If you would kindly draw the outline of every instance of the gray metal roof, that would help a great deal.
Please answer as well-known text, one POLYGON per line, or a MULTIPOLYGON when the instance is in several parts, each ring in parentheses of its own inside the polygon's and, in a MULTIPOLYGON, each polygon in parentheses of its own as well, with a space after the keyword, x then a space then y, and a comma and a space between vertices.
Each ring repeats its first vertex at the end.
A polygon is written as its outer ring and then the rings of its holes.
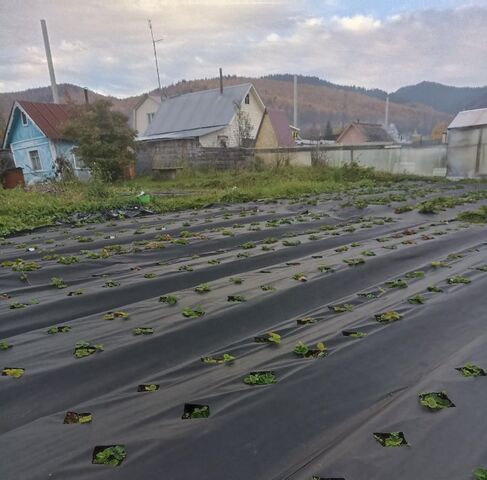
POLYGON ((200 132, 196 134, 196 130, 202 130, 212 129, 205 133, 222 129, 230 123, 235 113, 235 104, 240 104, 252 87, 251 83, 224 87, 222 95, 219 89, 207 90, 185 94, 164 100, 144 134, 143 138, 157 136, 164 139, 169 133, 171 138, 186 138, 206 134, 200 132))
POLYGON ((487 125, 487 108, 482 109, 460 111, 448 127, 448 129, 463 128, 473 127, 478 126, 487 125))

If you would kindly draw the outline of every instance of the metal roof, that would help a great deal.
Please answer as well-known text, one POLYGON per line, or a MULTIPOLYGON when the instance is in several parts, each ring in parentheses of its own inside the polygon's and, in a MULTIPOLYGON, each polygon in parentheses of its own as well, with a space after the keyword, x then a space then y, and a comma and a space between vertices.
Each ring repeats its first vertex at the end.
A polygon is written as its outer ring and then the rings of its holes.
POLYGON ((358 122, 352 122, 339 136, 337 139, 337 143, 341 143, 342 140, 346 134, 350 129, 354 128, 360 131, 364 137, 366 142, 393 142, 392 138, 384 128, 382 125, 378 124, 358 122))
POLYGON ((54 139, 58 139, 62 138, 60 127, 62 123, 66 121, 69 117, 67 106, 62 104, 42 103, 23 101, 17 101, 18 104, 44 134, 49 138, 54 139))
POLYGON ((448 127, 448 129, 463 128, 473 127, 478 126, 487 125, 487 107, 482 109, 468 110, 459 112, 457 115, 448 127))
POLYGON ((164 100, 155 115, 150 125, 144 133, 143 138, 172 134, 172 138, 184 138, 201 135, 194 133, 196 130, 207 129, 219 130, 228 125, 231 121, 235 113, 235 104, 240 105, 247 94, 253 87, 251 83, 224 87, 222 95, 219 89, 206 90, 185 94, 164 100), (187 133, 193 131, 192 135, 187 133))
POLYGON ((226 125, 220 126, 201 128, 193 129, 184 131, 176 132, 165 133, 147 136, 138 137, 137 140, 140 141, 163 140, 169 140, 189 138, 195 138, 224 129, 226 125))

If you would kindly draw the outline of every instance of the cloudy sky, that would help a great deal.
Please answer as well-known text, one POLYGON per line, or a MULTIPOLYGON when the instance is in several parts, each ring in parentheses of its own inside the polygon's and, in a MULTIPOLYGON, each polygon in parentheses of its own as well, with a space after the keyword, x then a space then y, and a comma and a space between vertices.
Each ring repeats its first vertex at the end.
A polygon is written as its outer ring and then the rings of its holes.
POLYGON ((479 86, 487 84, 487 0, 132 0, 0 0, 0 92, 13 91, 49 84, 39 20, 47 19, 58 82, 71 82, 104 93, 122 97, 141 93, 155 87, 157 83, 147 18, 152 19, 156 38, 163 38, 157 46, 163 85, 179 80, 216 76, 221 65, 225 74, 257 76, 273 73, 295 73, 318 76, 336 83, 375 87, 391 91, 405 85, 427 80, 460 86, 479 86))

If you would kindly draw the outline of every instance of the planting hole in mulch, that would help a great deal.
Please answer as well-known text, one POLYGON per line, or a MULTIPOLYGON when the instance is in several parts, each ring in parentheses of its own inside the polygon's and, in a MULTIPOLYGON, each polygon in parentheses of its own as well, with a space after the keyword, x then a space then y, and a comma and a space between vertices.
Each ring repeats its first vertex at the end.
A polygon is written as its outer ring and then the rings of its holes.
POLYGON ((246 300, 246 298, 244 296, 240 295, 230 295, 227 297, 227 301, 230 302, 245 302, 246 300))
POLYGON ((388 311, 383 313, 375 315, 376 320, 381 323, 388 323, 396 321, 402 319, 402 315, 395 311, 388 311))
POLYGON ((17 378, 19 378, 23 376, 25 372, 25 368, 11 367, 5 367, 2 371, 2 376, 7 376, 17 378))
POLYGON ((254 371, 249 373, 243 380, 245 384, 250 385, 266 385, 273 384, 277 383, 277 379, 274 371, 254 371))
POLYGON ((108 445, 106 446, 96 446, 93 451, 92 458, 92 463, 94 464, 114 466, 119 466, 123 461, 126 458, 125 445, 108 445))
POLYGON ((339 478, 335 477, 325 477, 313 476, 312 475, 311 480, 346 480, 342 477, 339 478))
POLYGON ((214 357, 210 356, 206 357, 202 357, 201 360, 203 363, 211 365, 220 364, 228 364, 232 363, 235 359, 235 357, 229 354, 226 353, 222 355, 224 356, 218 357, 214 357))
POLYGON ((160 386, 157 384, 142 384, 137 386, 137 392, 153 392, 159 390, 160 386))
POLYGON ((209 405, 191 404, 184 404, 184 410, 183 414, 181 418, 183 419, 187 419, 208 418, 210 415, 210 410, 209 405))
POLYGON ((91 423, 92 421, 92 414, 90 413, 78 413, 70 411, 68 411, 65 416, 63 423, 66 424, 84 424, 91 423))
POLYGON ((431 392, 427 393, 419 394, 419 398, 421 405, 425 407, 430 410, 440 410, 444 408, 450 408, 455 406, 451 400, 447 396, 446 392, 431 392))
POLYGON ((317 343, 315 348, 306 346, 307 345, 300 341, 295 347, 293 351, 295 354, 303 358, 324 358, 328 354, 326 345, 321 342, 317 343))
POLYGON ((269 332, 264 335, 254 337, 254 342, 257 343, 270 343, 276 345, 280 343, 281 341, 281 336, 278 334, 274 332, 269 332))
POLYGON ((355 338, 362 338, 366 336, 367 334, 363 332, 357 331, 349 331, 346 330, 342 331, 343 336, 355 338))
POLYGON ((144 335, 150 335, 154 333, 154 332, 153 328, 149 327, 137 327, 132 330, 133 335, 137 336, 144 335))
POLYGON ((403 432, 391 432, 383 433, 377 432, 379 433, 373 433, 374 438, 384 447, 396 447, 409 446, 406 440, 403 432))
POLYGON ((99 344, 95 345, 92 345, 85 341, 80 341, 75 344, 75 348, 73 354, 77 359, 89 356, 95 353, 103 351, 104 349, 103 345, 99 344))
POLYGON ((328 306, 329 310, 330 310, 335 313, 339 313, 352 312, 354 308, 355 307, 351 304, 346 303, 344 304, 332 305, 328 306))
POLYGON ((54 327, 50 327, 47 331, 48 334, 67 333, 71 331, 71 327, 69 326, 52 326, 54 327))
POLYGON ((366 298, 369 299, 375 299, 379 297, 385 293, 387 291, 386 290, 382 288, 378 288, 380 289, 368 292, 363 292, 356 294, 360 297, 366 298))
POLYGON ((487 374, 485 370, 471 363, 467 363, 462 367, 457 367, 456 370, 460 372, 463 376, 467 377, 471 377, 486 376, 487 374))
POLYGON ((297 324, 300 325, 308 325, 316 323, 316 321, 314 318, 310 317, 303 317, 305 318, 297 319, 297 324))
POLYGON ((109 320, 107 321, 113 320, 117 318, 127 319, 129 318, 129 314, 127 312, 123 311, 112 311, 114 312, 109 312, 104 315, 103 318, 105 320, 109 320))

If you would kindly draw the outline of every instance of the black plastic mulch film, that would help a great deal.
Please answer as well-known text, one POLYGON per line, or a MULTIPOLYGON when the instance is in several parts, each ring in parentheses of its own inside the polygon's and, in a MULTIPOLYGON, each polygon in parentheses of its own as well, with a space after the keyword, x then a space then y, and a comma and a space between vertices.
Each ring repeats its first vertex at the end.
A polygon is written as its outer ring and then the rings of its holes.
POLYGON ((62 479, 275 480, 294 479, 397 480, 474 479, 474 469, 487 468, 487 379, 486 321, 487 261, 486 227, 453 220, 459 211, 477 209, 484 199, 429 215, 413 210, 395 214, 395 208, 432 197, 464 195, 480 187, 404 182, 393 191, 355 191, 349 200, 345 194, 234 205, 214 205, 200 211, 144 216, 113 222, 49 228, 0 241, 0 476, 1 480, 62 479), (366 200, 364 209, 353 206, 358 197, 366 200))

